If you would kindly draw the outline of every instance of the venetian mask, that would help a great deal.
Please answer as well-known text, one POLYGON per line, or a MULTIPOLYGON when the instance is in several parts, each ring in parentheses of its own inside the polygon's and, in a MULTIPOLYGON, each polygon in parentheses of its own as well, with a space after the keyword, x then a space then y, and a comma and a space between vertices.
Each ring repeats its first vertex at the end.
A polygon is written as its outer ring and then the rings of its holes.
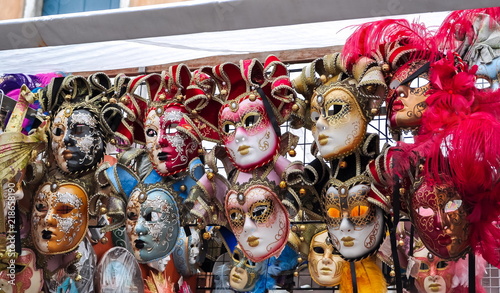
POLYGON ((36 256, 34 252, 27 248, 23 248, 21 253, 13 265, 13 273, 10 268, 0 271, 0 292, 13 293, 36 293, 41 292, 43 284, 43 271, 36 268, 35 263, 36 256), (12 277, 8 275, 12 273, 12 277))
POLYGON ((255 286, 259 278, 262 267, 262 263, 257 263, 253 262, 246 257, 240 249, 239 247, 236 247, 233 252, 231 261, 232 265, 229 275, 229 284, 231 288, 237 291, 243 292, 252 290, 255 286))
POLYGON ((363 113, 358 102, 351 91, 344 85, 335 83, 321 88, 321 94, 314 96, 311 102, 311 107, 312 133, 321 156, 326 159, 332 159, 342 157, 351 153, 363 142, 367 126, 367 122, 362 113, 363 113))
POLYGON ((341 257, 332 245, 328 239, 328 231, 326 230, 312 236, 308 258, 308 267, 311 276, 316 283, 322 286, 334 286, 339 284, 343 266, 345 265, 345 261, 341 257))
POLYGON ((496 91, 500 88, 500 57, 494 59, 489 63, 485 63, 477 62, 478 68, 476 74, 477 78, 476 83, 476 87, 479 89, 489 90, 496 91))
POLYGON ((127 233, 136 259, 141 263, 145 263, 165 257, 171 253, 175 246, 179 234, 180 224, 178 206, 171 193, 165 189, 158 187, 154 187, 144 191, 143 188, 138 188, 132 191, 127 208, 127 218, 126 223, 127 233))
POLYGON ((57 165, 63 172, 70 173, 83 172, 93 169, 101 162, 104 157, 105 146, 102 132, 99 129, 99 122, 93 113, 85 109, 73 109, 68 107, 63 109, 57 113, 52 124, 51 131, 52 142, 51 146, 57 165))
POLYGON ((411 129, 420 126, 423 112, 426 110, 427 106, 426 100, 427 96, 427 92, 430 88, 428 69, 428 63, 424 60, 407 63, 394 73, 392 81, 390 85, 391 89, 387 101, 388 119, 391 129, 395 130, 402 129, 411 129))
POLYGON ((469 245, 468 241, 470 233, 467 218, 469 214, 463 201, 455 189, 446 184, 439 184, 431 182, 422 176, 419 182, 415 182, 413 195, 409 199, 409 205, 411 221, 415 227, 424 245, 428 248, 430 252, 444 259, 455 259, 462 256, 466 252, 469 245))
POLYGON ((240 170, 248 170, 265 165, 271 161, 277 153, 279 146, 279 140, 267 115, 265 109, 262 99, 256 96, 253 102, 250 98, 245 98, 239 101, 231 101, 222 108, 219 114, 219 128, 222 133, 222 139, 227 152, 234 163, 240 170))
POLYGON ((32 221, 31 225, 32 233, 36 249, 40 252, 46 254, 61 254, 75 249, 84 238, 87 231, 88 219, 88 198, 84 188, 74 183, 53 183, 49 182, 42 185, 39 189, 34 198, 34 204, 32 210, 32 221))
POLYGON ((145 122, 146 148, 153 166, 158 173, 163 176, 168 176, 186 170, 190 161, 198 155, 198 143, 186 134, 177 131, 176 127, 181 120, 186 110, 179 105, 164 106, 166 107, 161 106, 157 108, 150 109, 145 122))
POLYGON ((385 229, 383 210, 369 201, 370 186, 365 182, 369 182, 369 178, 359 177, 355 177, 345 183, 335 179, 330 180, 323 198, 323 204, 326 214, 326 221, 330 239, 333 245, 346 260, 355 260, 363 258, 371 254, 378 248, 381 243, 385 229))
POLYGON ((432 293, 443 293, 450 292, 452 284, 452 280, 455 273, 455 262, 451 261, 446 261, 432 254, 425 247, 423 249, 415 252, 414 256, 420 263, 419 271, 416 277, 415 284, 419 292, 432 293))
POLYGON ((287 212, 284 206, 278 199, 274 191, 266 185, 252 182, 249 187, 240 191, 231 190, 226 197, 226 216, 229 220, 230 226, 242 250, 249 259, 255 262, 259 262, 280 253, 286 244, 289 232, 290 225, 287 212))
POLYGON ((190 227, 191 236, 186 236, 184 230, 180 228, 179 238, 175 249, 173 253, 173 257, 175 265, 179 273, 183 276, 190 276, 196 274, 198 268, 203 260, 201 253, 203 248, 202 246, 203 244, 198 230, 192 227, 190 227))

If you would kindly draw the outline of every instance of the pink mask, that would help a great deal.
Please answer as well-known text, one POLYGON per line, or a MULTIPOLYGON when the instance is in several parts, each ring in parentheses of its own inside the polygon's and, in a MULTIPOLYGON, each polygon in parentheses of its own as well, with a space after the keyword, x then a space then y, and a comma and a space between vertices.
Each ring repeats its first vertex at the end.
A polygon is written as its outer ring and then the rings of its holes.
POLYGON ((243 188, 238 191, 232 190, 227 194, 225 203, 226 209, 226 216, 229 220, 230 226, 241 247, 242 250, 249 259, 254 262, 259 262, 269 258, 280 253, 286 244, 288 237, 290 224, 287 211, 283 205, 278 199, 274 191, 262 182, 252 182, 248 188, 243 188))
POLYGON ((239 170, 248 171, 264 165, 270 162, 277 153, 279 146, 279 140, 266 113, 264 105, 260 97, 255 97, 254 101, 247 97, 231 101, 224 106, 219 113, 219 128, 222 133, 222 140, 231 159, 239 170))
POLYGON ((176 128, 186 111, 181 104, 171 103, 166 106, 162 106, 150 108, 145 122, 146 148, 153 166, 158 173, 163 176, 169 176, 186 170, 190 161, 198 155, 198 143, 189 136, 181 132, 178 132, 176 128))
POLYGON ((26 248, 23 248, 21 253, 15 262, 13 271, 14 277, 11 276, 11 269, 7 267, 7 270, 0 271, 0 291, 4 292, 23 293, 36 293, 41 292, 43 284, 43 272, 41 269, 37 269, 35 265, 36 254, 31 250, 26 248), (16 281, 13 283, 9 281, 16 281))
POLYGON ((455 262, 451 261, 446 261, 434 255, 425 248, 415 253, 415 258, 420 261, 420 266, 419 271, 416 277, 416 285, 419 292, 432 293, 438 292, 439 293, 443 293, 450 292, 452 279, 455 274, 455 262))

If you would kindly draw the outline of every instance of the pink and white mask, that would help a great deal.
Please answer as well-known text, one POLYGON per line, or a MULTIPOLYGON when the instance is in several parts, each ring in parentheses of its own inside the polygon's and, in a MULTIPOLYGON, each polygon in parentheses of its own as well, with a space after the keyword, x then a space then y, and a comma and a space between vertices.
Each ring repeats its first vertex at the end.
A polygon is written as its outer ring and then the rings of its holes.
POLYGON ((242 171, 249 171, 269 163, 277 153, 279 146, 279 139, 266 113, 262 99, 256 95, 254 100, 246 97, 231 101, 222 108, 219 114, 219 128, 222 133, 222 138, 226 151, 237 168, 242 171))
POLYGON ((35 264, 36 262, 36 256, 34 252, 27 248, 23 248, 21 253, 13 265, 13 269, 9 268, 5 270, 0 271, 0 292, 17 293, 36 293, 41 292, 43 285, 43 273, 42 269, 37 269, 35 264), (9 274, 14 274, 14 279, 13 277, 9 274), (16 281, 13 284, 12 281, 16 281))
POLYGON ((455 262, 451 261, 446 261, 432 254, 425 248, 415 252, 414 256, 420 263, 419 271, 417 275, 415 284, 419 292, 432 293, 442 293, 451 292, 452 282, 453 277, 455 274, 455 262))
POLYGON ((290 223, 288 218, 286 209, 278 199, 274 191, 266 185, 255 183, 243 191, 239 191, 231 190, 226 197, 226 216, 229 220, 230 226, 242 250, 249 259, 254 262, 259 262, 279 254, 287 243, 290 223))
POLYGON ((179 104, 170 104, 166 106, 154 107, 150 109, 146 118, 145 124, 146 144, 146 148, 153 166, 158 173, 163 176, 169 176, 186 170, 190 161, 198 155, 197 151, 199 146, 197 142, 187 135, 181 132, 178 132, 176 128, 186 110, 179 104))

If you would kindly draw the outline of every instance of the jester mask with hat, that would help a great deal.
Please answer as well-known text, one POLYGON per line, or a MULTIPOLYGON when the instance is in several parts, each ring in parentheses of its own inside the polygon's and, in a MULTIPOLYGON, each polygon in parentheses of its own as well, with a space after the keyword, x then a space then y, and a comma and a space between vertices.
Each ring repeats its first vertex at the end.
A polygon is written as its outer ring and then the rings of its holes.
MULTIPOLYGON (((331 241, 333 245, 345 259, 352 261, 361 259, 375 252, 382 240, 385 229, 385 213, 389 212, 390 205, 386 197, 375 194, 370 188, 370 179, 363 174, 366 166, 378 153, 378 136, 366 133, 367 125, 378 111, 386 93, 386 87, 381 68, 374 59, 363 57, 353 60, 346 69, 345 62, 340 54, 336 53, 316 60, 304 69, 301 75, 293 81, 298 92, 303 94, 305 101, 301 103, 302 109, 296 117, 303 120, 303 124, 311 128, 315 141, 313 152, 319 151, 320 158, 305 168, 318 177, 329 175, 328 181, 322 189, 321 201, 331 241), (316 162, 322 159, 331 164, 331 168, 316 162)), ((324 181, 314 177, 305 178, 313 183, 324 181)))
POLYGON ((241 60, 240 64, 226 63, 210 68, 202 68, 196 73, 187 93, 187 106, 198 113, 197 121, 185 119, 182 126, 185 132, 199 139, 205 139, 224 144, 225 154, 218 154, 225 164, 226 172, 230 175, 228 181, 212 172, 202 178, 192 193, 197 200, 192 213, 206 221, 213 221, 206 215, 214 212, 202 207, 211 202, 216 202, 218 209, 223 212, 241 247, 246 256, 253 261, 261 261, 279 253, 284 248, 289 230, 289 215, 287 210, 297 210, 298 195, 287 190, 286 173, 291 163, 282 156, 294 138, 289 135, 280 136, 280 125, 287 120, 292 110, 294 96, 288 76, 286 66, 273 56, 269 56, 263 64, 257 60, 241 60), (214 85, 219 89, 219 94, 214 94, 214 85))
POLYGON ((191 164, 189 172, 194 178, 189 175, 178 181, 166 181, 155 171, 144 150, 136 149, 130 149, 120 155, 117 164, 107 169, 103 173, 114 190, 128 199, 126 227, 128 238, 134 254, 138 261, 142 263, 150 263, 161 259, 169 255, 174 249, 178 239, 182 220, 182 202, 191 187, 196 183, 196 179, 204 172, 202 166, 198 164, 191 164))

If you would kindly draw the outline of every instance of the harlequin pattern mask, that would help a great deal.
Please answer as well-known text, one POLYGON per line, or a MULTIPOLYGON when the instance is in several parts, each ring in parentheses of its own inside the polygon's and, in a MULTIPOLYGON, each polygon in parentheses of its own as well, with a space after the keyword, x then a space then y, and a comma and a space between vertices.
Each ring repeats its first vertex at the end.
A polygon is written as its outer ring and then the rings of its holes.
POLYGON ((232 101, 227 104, 220 110, 219 116, 219 128, 221 129, 223 142, 227 151, 234 163, 241 169, 249 169, 264 165, 272 160, 276 154, 279 147, 279 140, 266 113, 264 105, 260 97, 255 97, 254 102, 246 97, 237 101, 232 101))
POLYGON ((308 258, 308 267, 311 276, 316 283, 322 286, 334 286, 339 284, 343 266, 345 265, 345 262, 340 255, 331 244, 328 239, 328 231, 326 230, 312 236, 308 258))
POLYGON ((255 263, 248 259, 240 248, 236 247, 231 257, 232 268, 229 274, 229 284, 231 288, 237 291, 242 292, 248 291, 252 290, 255 286, 258 279, 261 268, 263 263, 255 263))
POLYGON ((425 247, 422 250, 415 252, 414 256, 420 263, 419 271, 416 277, 415 284, 419 291, 419 292, 432 293, 443 293, 450 292, 452 284, 452 279, 455 274, 455 262, 451 261, 446 261, 432 254, 425 247))
POLYGON ((127 212, 126 229, 133 252, 137 260, 141 263, 145 263, 165 257, 171 253, 175 246, 179 234, 180 224, 178 207, 176 202, 169 191, 162 188, 156 187, 148 190, 143 190, 143 188, 137 188, 132 193, 127 208, 127 212))
POLYGON ((51 131, 52 144, 51 145, 52 151, 58 166, 63 172, 70 173, 83 172, 94 168, 100 163, 104 156, 104 147, 105 147, 103 135, 99 129, 99 122, 93 113, 85 109, 74 109, 68 106, 57 113, 52 124, 51 131))
POLYGON ((41 292, 43 285, 43 272, 41 269, 37 269, 35 265, 36 261, 36 256, 34 252, 27 248, 23 248, 21 253, 15 262, 15 285, 8 282, 13 279, 8 274, 10 273, 10 269, 0 271, 0 292, 25 293, 36 293, 41 292))
POLYGON ((422 178, 414 184, 414 190, 413 195, 409 198, 410 215, 412 223, 415 227, 422 241, 429 250, 433 254, 444 259, 456 259, 466 253, 469 246, 468 241, 470 233, 467 218, 469 214, 463 201, 455 189, 446 184, 439 184, 431 182, 424 177, 420 177, 422 178))
POLYGON ((285 207, 278 199, 273 190, 266 185, 254 182, 249 188, 238 191, 232 190, 227 194, 225 203, 226 209, 226 217, 228 218, 231 229, 235 235, 242 250, 249 259, 255 262, 259 262, 277 254, 284 248, 288 237, 290 224, 285 207))
POLYGON ((345 183, 335 179, 331 179, 325 192, 322 197, 323 204, 326 214, 326 220, 330 238, 333 245, 346 260, 356 260, 367 256, 378 248, 383 238, 384 230, 384 219, 383 210, 368 200, 370 189, 367 178, 361 177, 355 177, 345 183))
POLYGON ((186 170, 190 161, 198 155, 198 143, 186 134, 177 131, 176 127, 186 112, 184 108, 178 104, 173 105, 169 104, 171 106, 161 106, 151 108, 146 118, 145 124, 146 146, 150 159, 156 171, 163 176, 168 176, 186 170))
POLYGON ((425 101, 427 97, 427 92, 430 88, 428 69, 428 65, 424 59, 406 64, 400 68, 394 73, 392 81, 390 85, 391 89, 387 99, 388 107, 388 118, 391 129, 395 130, 402 129, 410 129, 418 127, 421 123, 422 114, 427 109, 427 104, 425 101))
POLYGON ((311 130, 320 153, 323 158, 330 159, 341 157, 353 152, 363 142, 366 131, 367 122, 363 115, 358 102, 351 91, 349 91, 349 86, 335 83, 318 89, 321 93, 313 97, 311 104, 311 120, 314 123, 311 130))
POLYGON ((87 230, 88 220, 88 198, 84 188, 74 183, 57 183, 47 182, 40 187, 34 198, 34 204, 32 210, 32 221, 31 226, 34 243, 37 250, 42 253, 47 254, 61 254, 75 249, 85 236, 87 230))

